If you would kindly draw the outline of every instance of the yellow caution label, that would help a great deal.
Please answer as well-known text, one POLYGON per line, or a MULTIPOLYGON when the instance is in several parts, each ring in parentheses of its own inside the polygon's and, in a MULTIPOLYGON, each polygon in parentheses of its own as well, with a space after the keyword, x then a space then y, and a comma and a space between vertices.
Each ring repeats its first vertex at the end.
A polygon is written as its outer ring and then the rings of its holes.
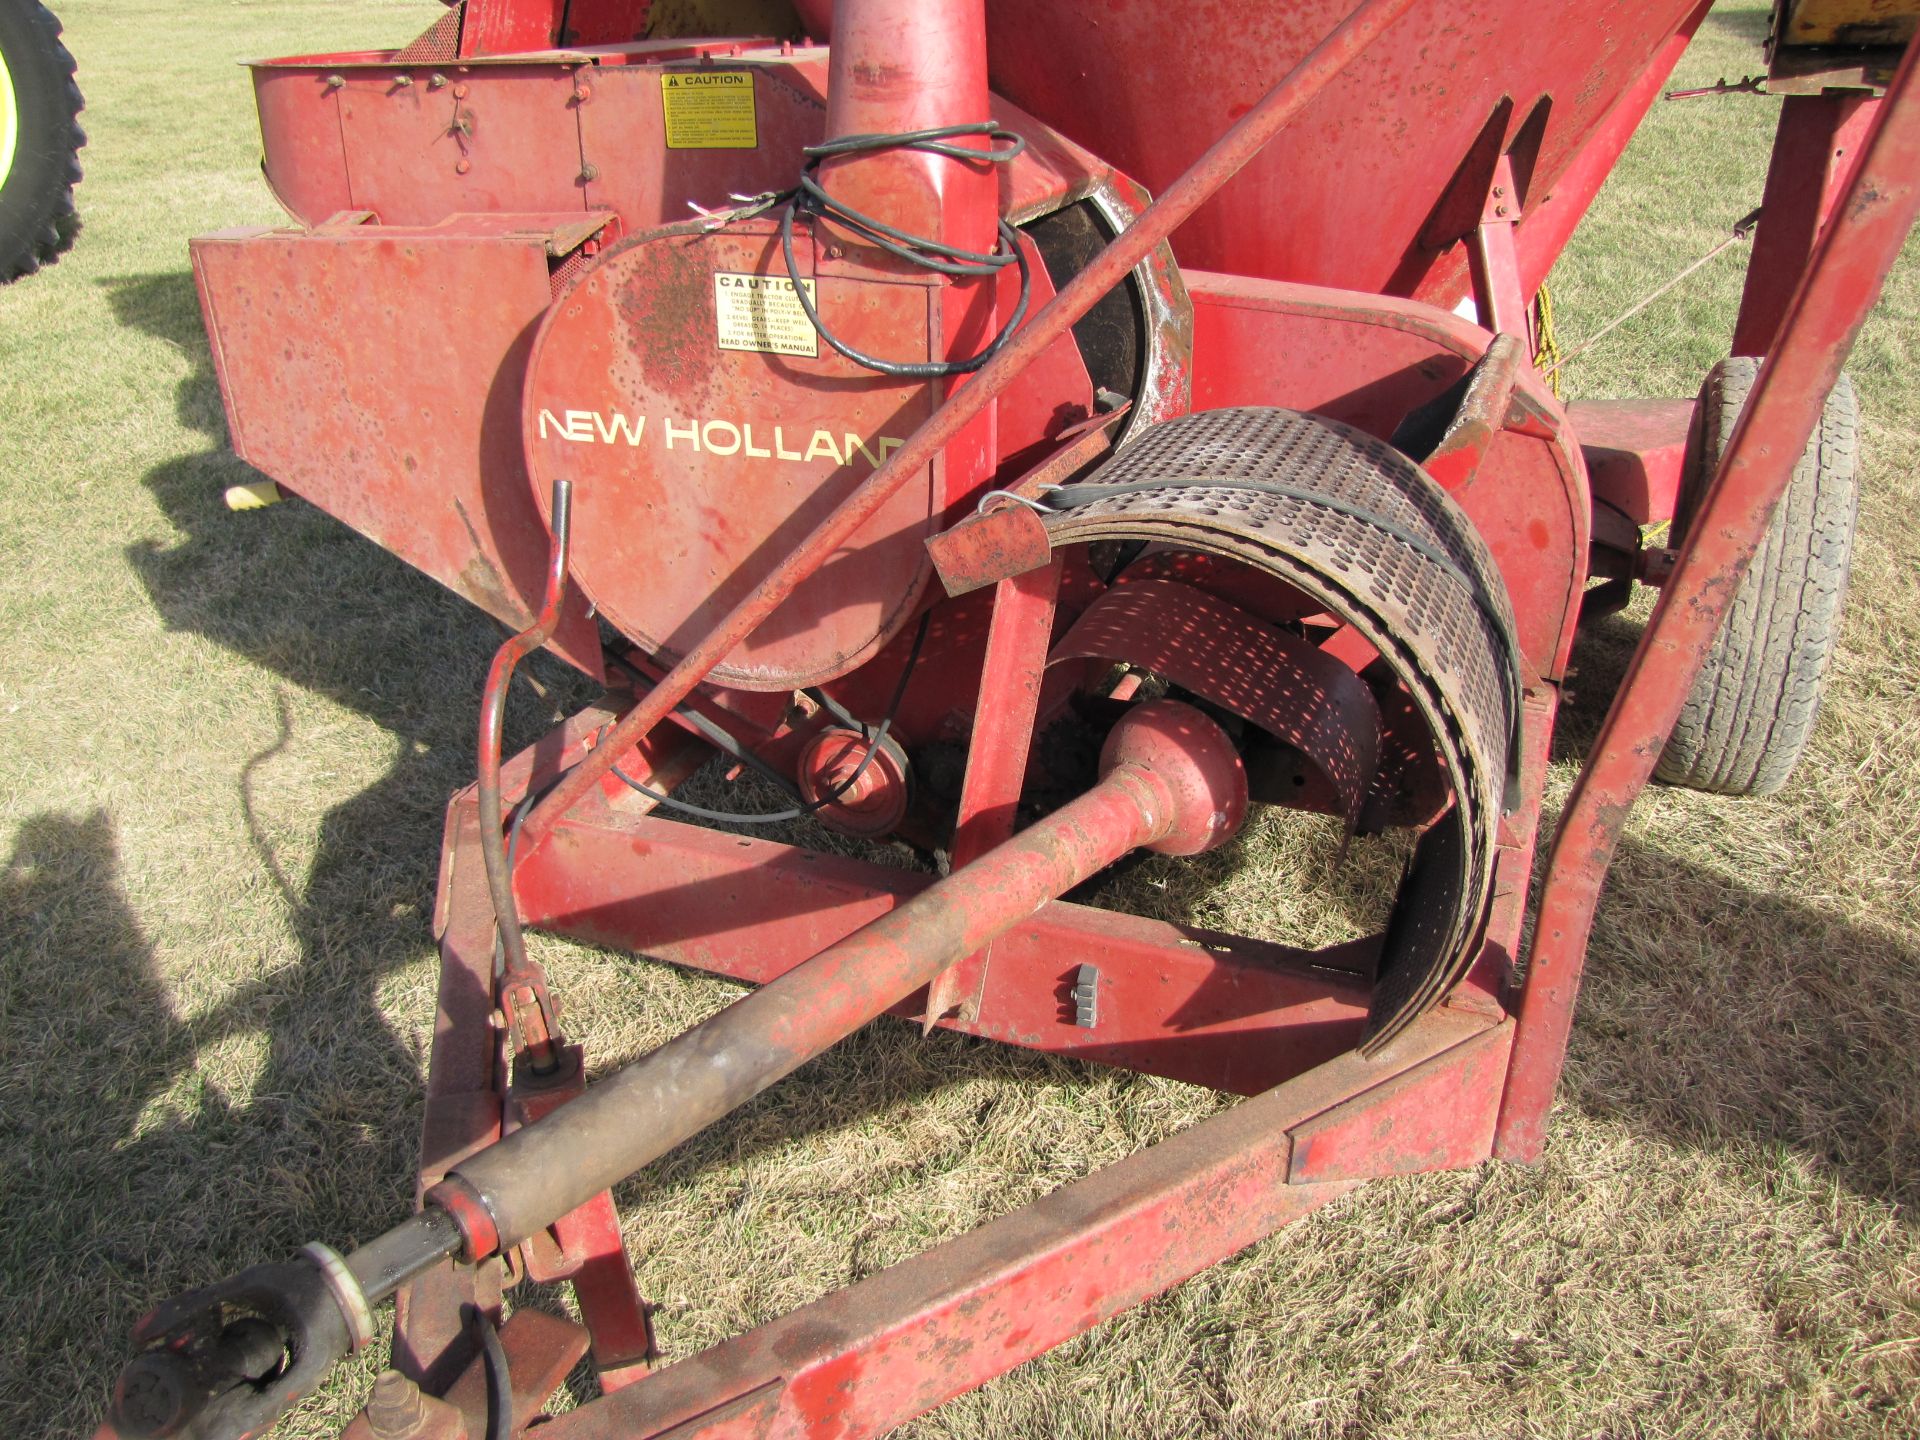
POLYGON ((753 73, 749 71, 700 70, 662 73, 660 80, 668 149, 757 148, 753 73))
MULTIPOLYGON (((715 273, 717 344, 721 350, 752 351, 818 357, 818 332, 808 318, 795 289, 795 281, 789 277, 725 272, 715 273)), ((802 280, 808 302, 815 301, 814 280, 802 280)))

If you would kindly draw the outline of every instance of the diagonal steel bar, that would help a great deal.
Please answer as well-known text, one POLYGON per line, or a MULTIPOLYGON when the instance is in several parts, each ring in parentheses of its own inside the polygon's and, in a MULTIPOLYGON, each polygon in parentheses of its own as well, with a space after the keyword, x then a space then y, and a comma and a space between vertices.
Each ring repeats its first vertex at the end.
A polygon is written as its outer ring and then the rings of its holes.
POLYGON ((1560 1077, 1591 926, 1604 878, 1633 802, 1649 779, 1723 619, 1863 324, 1920 210, 1920 46, 1909 47, 1835 214, 1816 247, 1681 553, 1565 810, 1550 856, 1496 1148, 1502 1158, 1530 1162, 1542 1151, 1546 1116, 1560 1077))
POLYGON ((1306 107, 1367 46, 1413 6, 1414 0, 1365 0, 1082 271, 970 381, 951 394, 895 453, 801 542, 639 702, 527 818, 521 842, 528 853, 546 838, 555 822, 606 776, 621 755, 655 726, 909 480, 918 473, 1040 354, 1085 314, 1306 107))

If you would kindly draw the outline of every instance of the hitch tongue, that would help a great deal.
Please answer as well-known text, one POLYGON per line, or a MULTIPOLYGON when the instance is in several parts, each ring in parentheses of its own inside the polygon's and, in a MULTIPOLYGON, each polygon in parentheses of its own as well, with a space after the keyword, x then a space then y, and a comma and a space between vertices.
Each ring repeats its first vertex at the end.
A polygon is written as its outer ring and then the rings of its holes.
POLYGON ((443 1211, 431 1210, 417 1215, 343 1259, 323 1245, 310 1245, 296 1261, 252 1267, 228 1279, 164 1302, 135 1325, 132 1340, 141 1350, 119 1376, 102 1436, 122 1440, 236 1440, 259 1433, 312 1388, 338 1360, 371 1340, 371 1307, 461 1245, 461 1231, 443 1211))

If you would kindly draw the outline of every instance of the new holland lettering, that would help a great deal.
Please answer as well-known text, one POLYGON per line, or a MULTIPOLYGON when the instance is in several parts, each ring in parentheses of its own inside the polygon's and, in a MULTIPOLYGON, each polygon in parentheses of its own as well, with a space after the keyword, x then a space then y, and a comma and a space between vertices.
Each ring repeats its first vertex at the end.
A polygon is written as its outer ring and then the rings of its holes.
MULTIPOLYGON (((787 426, 725 420, 661 418, 652 432, 664 449, 680 454, 701 453, 725 457, 807 463, 826 460, 836 467, 859 463, 874 470, 905 442, 892 436, 865 437, 853 432, 836 432, 825 429, 795 430, 787 426)), ((648 432, 648 416, 572 409, 558 411, 542 408, 537 417, 538 438, 585 444, 638 446, 648 432)))

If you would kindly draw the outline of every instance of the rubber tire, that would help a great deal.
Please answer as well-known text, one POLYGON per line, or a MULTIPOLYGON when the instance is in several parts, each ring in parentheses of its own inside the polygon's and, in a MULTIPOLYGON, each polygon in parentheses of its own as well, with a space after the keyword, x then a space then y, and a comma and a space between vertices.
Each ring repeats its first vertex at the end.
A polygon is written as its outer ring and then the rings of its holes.
MULTIPOLYGON (((1820 424, 1798 465, 1696 680, 1655 771, 1659 779, 1675 785, 1721 795, 1756 796, 1776 793, 1789 779, 1815 724, 1844 606, 1856 520, 1858 492, 1858 408, 1851 382, 1843 375, 1826 402, 1820 424)), ((1760 368, 1757 357, 1734 357, 1717 364, 1702 386, 1697 409, 1697 441, 1690 447, 1673 530, 1677 546, 1721 457, 1760 368)))
POLYGON ((71 192, 83 175, 76 156, 86 137, 76 121, 84 103, 74 79, 75 61, 60 40, 61 25, 38 0, 0 0, 0 48, 14 93, 18 130, 12 168, 0 181, 0 284, 37 270, 70 247, 79 226, 71 192))

